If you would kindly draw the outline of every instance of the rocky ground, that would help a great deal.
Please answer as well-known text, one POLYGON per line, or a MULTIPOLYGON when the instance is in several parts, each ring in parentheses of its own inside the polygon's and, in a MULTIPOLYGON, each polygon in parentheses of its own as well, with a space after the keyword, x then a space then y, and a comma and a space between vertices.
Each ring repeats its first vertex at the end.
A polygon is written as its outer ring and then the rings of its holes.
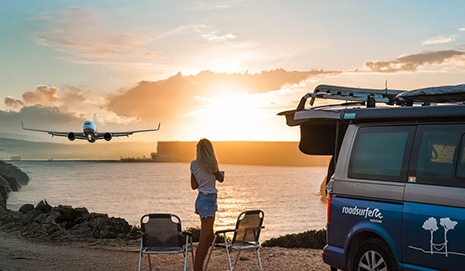
MULTIPOLYGON (((61 270, 75 271, 88 270, 123 270, 137 270, 139 241, 135 240, 126 241, 115 239, 80 242, 76 241, 47 241, 22 237, 14 233, 0 232, 0 271, 28 271, 61 270)), ((304 270, 329 270, 329 267, 322 262, 321 251, 312 249, 287 249, 276 247, 266 247, 260 249, 262 258, 263 270, 275 271, 291 270, 295 271, 304 270)), ((152 270, 182 270, 182 255, 158 255, 152 256, 152 262, 157 266, 152 270)), ((242 252, 236 270, 240 271, 251 270, 258 270, 255 256, 253 252, 242 252)), ((227 262, 225 253, 219 249, 214 251, 208 270, 228 270, 227 262)), ((148 270, 147 255, 143 259, 143 270, 148 270)), ((192 260, 189 254, 188 270, 192 270, 192 260)))
MULTIPOLYGON (((61 206, 53 207, 42 201, 35 206, 30 204, 23 205, 19 211, 4 210, 0 212, 0 271, 85 270, 137 270, 139 254, 140 236, 139 231, 120 218, 109 217, 105 214, 90 213, 84 208, 73 208, 69 206, 61 206)), ((261 251, 263 270, 274 270, 278 271, 289 270, 324 270, 329 268, 322 261, 321 250, 311 249, 288 249, 277 247, 262 247, 261 251)), ((182 270, 182 255, 154 255, 153 259, 157 266, 156 270, 182 270)), ((258 270, 255 254, 251 252, 242 252, 236 270, 258 270)), ((227 259, 223 250, 215 249, 208 270, 227 270, 227 259)), ((147 255, 143 259, 143 270, 148 270, 147 255)), ((189 254, 189 270, 192 270, 192 258, 189 254)))

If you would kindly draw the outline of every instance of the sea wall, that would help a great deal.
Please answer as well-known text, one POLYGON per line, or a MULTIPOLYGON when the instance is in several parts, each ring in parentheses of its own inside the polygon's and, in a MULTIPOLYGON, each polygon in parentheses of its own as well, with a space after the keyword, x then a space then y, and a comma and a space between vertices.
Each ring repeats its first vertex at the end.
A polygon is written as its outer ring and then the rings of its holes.
MULTIPOLYGON (((304 154, 298 149, 299 142, 263 142, 247 141, 243 142, 239 141, 213 141, 215 152, 220 163, 225 164, 240 164, 259 165, 282 166, 327 166, 331 157, 325 156, 312 156, 304 154)), ((196 148, 197 142, 165 141, 158 141, 157 152, 160 156, 173 157, 180 162, 189 162, 195 158, 196 148)))

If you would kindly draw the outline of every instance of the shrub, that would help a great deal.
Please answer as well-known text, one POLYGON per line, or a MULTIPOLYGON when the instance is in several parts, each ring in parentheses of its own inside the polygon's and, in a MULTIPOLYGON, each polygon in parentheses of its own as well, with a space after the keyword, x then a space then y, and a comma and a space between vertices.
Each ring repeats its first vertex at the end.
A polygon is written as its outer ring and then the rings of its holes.
MULTIPOLYGON (((198 242, 200 237, 200 230, 199 228, 192 227, 188 228, 185 230, 192 233, 192 236, 193 242, 198 242)), ((223 236, 219 236, 216 240, 215 244, 216 243, 222 243, 224 242, 224 238, 223 236)), ((227 239, 230 241, 232 240, 227 239)))
MULTIPOLYGON (((272 247, 297 248, 303 248, 322 249, 326 244, 326 230, 322 229, 320 230, 312 230, 301 233, 295 234, 289 234, 287 235, 269 239, 262 243, 262 247, 272 247)), ((200 235, 200 229, 192 227, 185 230, 192 233, 193 238, 193 242, 198 242, 200 235)), ((220 243, 224 242, 223 236, 220 236, 216 242, 220 243)))
POLYGON ((323 229, 319 230, 312 230, 297 234, 290 234, 276 238, 272 238, 262 243, 262 246, 267 247, 272 247, 277 246, 287 248, 303 248, 322 249, 326 244, 326 230, 323 229))

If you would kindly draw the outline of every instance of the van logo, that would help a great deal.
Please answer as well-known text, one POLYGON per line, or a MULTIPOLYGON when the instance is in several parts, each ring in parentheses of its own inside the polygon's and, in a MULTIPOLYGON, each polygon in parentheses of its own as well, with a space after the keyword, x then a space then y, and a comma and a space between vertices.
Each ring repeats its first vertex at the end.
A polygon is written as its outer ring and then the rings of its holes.
POLYGON ((440 222, 439 224, 443 227, 444 231, 444 243, 434 243, 434 234, 439 228, 437 224, 437 219, 433 217, 429 217, 423 224, 422 228, 425 230, 430 231, 430 241, 429 250, 412 246, 409 246, 409 248, 420 251, 426 254, 441 254, 446 256, 444 257, 448 257, 448 255, 452 254, 461 256, 465 256, 465 253, 461 253, 457 252, 449 251, 447 235, 448 231, 453 230, 458 223, 457 221, 453 221, 448 217, 444 218, 440 218, 440 222))
POLYGON ((381 224, 382 222, 383 216, 381 211, 377 208, 371 209, 370 207, 362 208, 356 207, 358 206, 350 207, 346 206, 342 207, 342 214, 352 215, 355 216, 359 216, 369 220, 370 222, 377 223, 381 224))

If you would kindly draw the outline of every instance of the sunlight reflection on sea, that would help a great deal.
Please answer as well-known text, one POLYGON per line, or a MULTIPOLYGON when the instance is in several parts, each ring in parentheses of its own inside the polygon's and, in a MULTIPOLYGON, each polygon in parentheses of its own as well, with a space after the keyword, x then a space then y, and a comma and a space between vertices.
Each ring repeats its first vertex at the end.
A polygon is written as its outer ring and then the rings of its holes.
MULTIPOLYGON (((10 193, 8 201, 8 209, 17 210, 25 203, 37 204, 41 200, 46 199, 52 206, 65 205, 76 207, 85 207, 91 212, 106 213, 111 216, 125 218, 130 224, 138 225, 140 217, 145 213, 156 212, 168 212, 177 214, 182 218, 183 228, 200 226, 199 218, 194 212, 194 203, 197 192, 190 188, 189 163, 137 163, 66 161, 18 161, 13 163, 27 173, 31 179, 28 185, 23 187, 21 191, 10 193)), ((216 217, 215 230, 233 227, 239 213, 247 209, 262 209, 265 213, 265 229, 262 233, 262 240, 291 233, 299 233, 307 230, 324 228, 326 221, 326 205, 321 201, 319 193, 320 184, 326 172, 325 167, 284 167, 233 165, 221 165, 221 169, 226 172, 225 182, 217 185, 219 191, 218 200, 219 210, 216 217)))

